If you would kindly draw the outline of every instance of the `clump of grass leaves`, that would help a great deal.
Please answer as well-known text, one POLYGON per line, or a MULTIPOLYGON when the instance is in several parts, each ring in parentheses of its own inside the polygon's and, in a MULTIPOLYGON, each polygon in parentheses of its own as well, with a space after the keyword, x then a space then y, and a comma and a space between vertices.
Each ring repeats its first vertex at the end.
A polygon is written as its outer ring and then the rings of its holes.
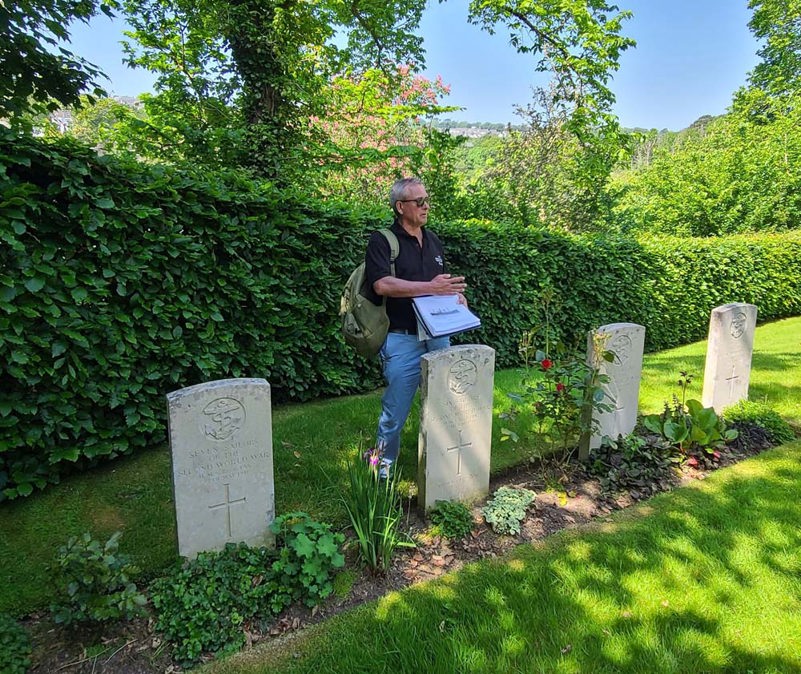
POLYGON ((414 547, 414 544, 401 534, 400 525, 402 518, 401 500, 398 487, 400 478, 400 471, 393 471, 383 479, 380 474, 380 451, 370 450, 363 455, 359 453, 352 457, 348 467, 349 487, 342 499, 355 534, 360 558, 371 570, 383 572, 389 568, 393 554, 398 547, 414 547))

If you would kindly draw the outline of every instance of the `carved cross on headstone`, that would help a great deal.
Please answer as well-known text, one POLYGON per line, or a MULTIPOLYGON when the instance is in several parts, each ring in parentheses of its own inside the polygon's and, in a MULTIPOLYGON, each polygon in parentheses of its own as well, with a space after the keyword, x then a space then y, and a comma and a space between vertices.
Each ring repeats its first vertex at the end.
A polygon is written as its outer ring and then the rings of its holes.
POLYGON ((455 451, 457 454, 457 475, 461 475, 461 451, 466 448, 472 446, 473 442, 462 442, 462 430, 459 430, 459 440, 458 444, 452 447, 445 448, 448 453, 455 451))
POLYGON ((735 374, 736 368, 735 364, 732 362, 732 375, 725 380, 729 383, 729 396, 733 397, 735 382, 739 380, 740 376, 735 374))
POLYGON ((225 484, 225 501, 221 503, 208 506, 210 510, 215 510, 221 508, 226 508, 227 524, 227 534, 228 538, 232 538, 231 506, 237 504, 245 503, 247 498, 243 498, 235 500, 230 500, 229 488, 230 484, 225 484))

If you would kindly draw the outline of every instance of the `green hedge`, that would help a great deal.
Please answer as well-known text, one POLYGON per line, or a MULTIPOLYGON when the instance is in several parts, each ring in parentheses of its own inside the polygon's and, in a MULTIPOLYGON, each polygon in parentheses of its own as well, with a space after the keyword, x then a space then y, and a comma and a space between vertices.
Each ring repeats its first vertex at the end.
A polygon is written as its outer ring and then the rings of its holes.
MULTIPOLYGON (((384 224, 385 213, 357 212, 338 205, 317 203, 230 175, 209 175, 123 162, 68 143, 50 144, 2 133, 0 139, 0 499, 25 495, 69 471, 164 441, 166 428, 165 393, 199 382, 228 377, 264 377, 271 383, 274 403, 364 390, 380 383, 377 367, 356 357, 339 339, 337 315, 342 284, 362 254, 369 230, 384 224)), ((581 238, 474 221, 437 224, 453 270, 468 276, 470 304, 483 319, 482 330, 459 337, 463 341, 480 341, 496 348, 499 367, 516 365, 518 336, 536 321, 541 290, 551 285, 562 302, 557 324, 565 339, 579 341, 588 328, 609 322, 632 321, 647 325, 647 347, 658 350, 705 336, 710 308, 733 300, 757 303, 762 320, 801 313, 801 237, 796 235, 747 237, 708 240, 581 238)))
POLYGON ((715 238, 644 237, 636 239, 605 235, 573 236, 482 222, 461 222, 436 226, 454 266, 468 277, 470 302, 482 318, 481 340, 497 349, 500 368, 517 364, 517 343, 522 332, 538 322, 540 299, 545 288, 553 288, 560 307, 556 327, 565 342, 583 345, 587 330, 610 322, 635 322, 646 326, 646 349, 651 352, 706 338, 711 308, 731 302, 748 302, 757 305, 760 321, 801 314, 801 233, 747 235, 715 238))
POLYGON ((72 464, 78 468, 163 441, 165 434, 165 393, 188 385, 224 377, 265 377, 272 385, 274 402, 337 394, 380 382, 376 366, 360 360, 338 338, 337 313, 341 286, 366 241, 365 231, 380 221, 336 206, 306 206, 268 186, 259 187, 234 176, 209 176, 121 162, 72 144, 51 145, 0 135, 0 418, 0 488, 10 498, 54 480, 72 464))

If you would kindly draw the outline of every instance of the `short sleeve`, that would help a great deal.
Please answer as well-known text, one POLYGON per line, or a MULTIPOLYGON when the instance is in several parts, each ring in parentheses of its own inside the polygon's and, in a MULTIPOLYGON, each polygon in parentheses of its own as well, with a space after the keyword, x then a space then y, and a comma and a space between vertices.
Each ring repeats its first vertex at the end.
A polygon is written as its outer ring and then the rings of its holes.
POLYGON ((380 232, 376 231, 371 234, 368 244, 365 259, 365 274, 371 290, 374 283, 382 278, 392 275, 390 259, 391 253, 390 245, 385 236, 380 232))

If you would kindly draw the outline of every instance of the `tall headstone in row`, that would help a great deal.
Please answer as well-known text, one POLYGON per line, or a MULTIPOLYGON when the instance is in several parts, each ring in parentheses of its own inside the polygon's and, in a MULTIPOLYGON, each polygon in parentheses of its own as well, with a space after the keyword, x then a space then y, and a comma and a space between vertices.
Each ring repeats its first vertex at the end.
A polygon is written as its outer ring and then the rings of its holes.
POLYGON ((229 542, 244 542, 255 546, 272 544, 268 528, 275 517, 270 385, 263 379, 227 379, 200 384, 167 394, 179 555, 193 557, 200 551, 221 549, 229 542))
POLYGON ((595 352, 596 348, 602 348, 615 354, 612 362, 601 360, 599 367, 601 373, 609 376, 609 381, 603 385, 606 397, 605 402, 613 407, 610 411, 594 412, 596 430, 589 436, 589 442, 585 439, 580 448, 580 459, 586 459, 590 449, 600 447, 603 435, 615 439, 620 435, 628 435, 634 430, 637 420, 639 391, 643 359, 645 335, 645 327, 634 323, 615 323, 602 326, 597 330, 588 332, 587 361, 589 365, 597 360, 595 352))
POLYGON ((422 358, 421 403, 418 473, 418 502, 422 510, 428 510, 439 500, 472 501, 486 496, 489 490, 495 351, 490 347, 479 345, 462 345, 425 354, 422 358))
POLYGON ((748 393, 753 345, 757 315, 757 307, 751 304, 741 303, 732 303, 714 308, 711 313, 703 387, 702 402, 705 407, 713 407, 718 414, 726 407, 748 397, 748 393))

